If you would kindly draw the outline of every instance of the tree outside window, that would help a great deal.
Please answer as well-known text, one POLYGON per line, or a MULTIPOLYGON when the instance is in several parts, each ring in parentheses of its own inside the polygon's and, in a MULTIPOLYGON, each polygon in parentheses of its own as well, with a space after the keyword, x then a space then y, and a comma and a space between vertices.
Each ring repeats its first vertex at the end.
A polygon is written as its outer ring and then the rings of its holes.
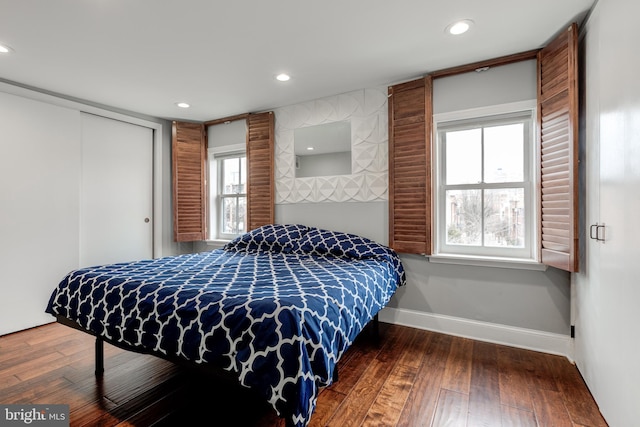
POLYGON ((525 258, 533 257, 531 227, 534 203, 531 187, 533 181, 529 164, 531 157, 532 111, 526 113, 474 118, 438 124, 438 145, 439 159, 437 164, 438 188, 436 219, 439 225, 437 243, 439 253, 525 258))
POLYGON ((219 175, 219 203, 218 207, 219 213, 219 235, 224 236, 232 236, 240 234, 246 231, 246 206, 247 202, 246 185, 247 170, 246 169, 246 156, 242 154, 223 158, 218 161, 219 175))

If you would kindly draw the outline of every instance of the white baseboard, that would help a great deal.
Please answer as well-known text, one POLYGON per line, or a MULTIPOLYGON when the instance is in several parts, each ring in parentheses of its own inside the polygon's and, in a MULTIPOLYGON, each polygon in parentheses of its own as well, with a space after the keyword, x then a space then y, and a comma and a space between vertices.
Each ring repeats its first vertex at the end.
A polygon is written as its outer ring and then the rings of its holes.
POLYGON ((536 351, 563 356, 573 363, 573 344, 570 336, 510 326, 478 321, 443 315, 386 307, 379 314, 379 320, 382 322, 407 326, 472 339, 536 351))

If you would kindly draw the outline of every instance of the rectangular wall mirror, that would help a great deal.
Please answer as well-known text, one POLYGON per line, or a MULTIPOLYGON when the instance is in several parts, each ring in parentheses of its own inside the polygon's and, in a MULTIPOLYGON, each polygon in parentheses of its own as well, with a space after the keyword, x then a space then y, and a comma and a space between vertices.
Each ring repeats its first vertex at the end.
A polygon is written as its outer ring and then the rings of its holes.
POLYGON ((294 143, 296 170, 296 178, 308 177, 342 175, 352 174, 351 163, 351 121, 334 122, 294 129, 294 143))

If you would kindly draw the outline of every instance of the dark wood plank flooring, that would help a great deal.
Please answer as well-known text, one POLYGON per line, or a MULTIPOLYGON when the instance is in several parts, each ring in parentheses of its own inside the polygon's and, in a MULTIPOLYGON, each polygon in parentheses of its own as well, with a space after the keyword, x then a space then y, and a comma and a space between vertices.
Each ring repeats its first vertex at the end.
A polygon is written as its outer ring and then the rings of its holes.
MULTIPOLYGON (((378 345, 364 332, 339 362, 339 381, 321 392, 310 426, 554 426, 607 426, 575 366, 562 357, 513 348, 399 326, 380 323, 381 340, 378 345)), ((105 376, 98 380, 94 375, 93 337, 59 324, 52 324, 0 337, 0 403, 70 404, 71 426, 149 426, 164 427, 193 425, 265 427, 285 425, 271 409, 245 389, 220 379, 149 356, 124 351, 105 344, 105 376)))

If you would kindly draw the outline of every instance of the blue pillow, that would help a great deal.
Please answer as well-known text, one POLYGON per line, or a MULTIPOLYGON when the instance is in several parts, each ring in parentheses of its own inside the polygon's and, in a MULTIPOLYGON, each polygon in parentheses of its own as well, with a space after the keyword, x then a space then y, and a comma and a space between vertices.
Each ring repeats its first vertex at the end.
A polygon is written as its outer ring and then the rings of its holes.
POLYGON ((269 224, 254 229, 234 239, 223 247, 224 250, 238 252, 282 252, 286 253, 294 251, 297 248, 299 239, 306 234, 309 229, 306 225, 292 224, 285 225, 277 224, 269 224))
POLYGON ((399 285, 404 285, 406 282, 406 275, 400 259, 398 255, 393 249, 375 242, 369 239, 356 235, 347 233, 315 228, 311 228, 302 238, 296 251, 314 255, 331 255, 339 257, 355 259, 376 258, 384 260, 392 264, 399 285))
POLYGON ((328 253, 337 256, 345 256, 353 258, 359 258, 369 255, 373 255, 376 248, 380 245, 366 238, 352 234, 315 228, 313 228, 307 232, 299 243, 300 251, 307 253, 322 255, 328 253))

